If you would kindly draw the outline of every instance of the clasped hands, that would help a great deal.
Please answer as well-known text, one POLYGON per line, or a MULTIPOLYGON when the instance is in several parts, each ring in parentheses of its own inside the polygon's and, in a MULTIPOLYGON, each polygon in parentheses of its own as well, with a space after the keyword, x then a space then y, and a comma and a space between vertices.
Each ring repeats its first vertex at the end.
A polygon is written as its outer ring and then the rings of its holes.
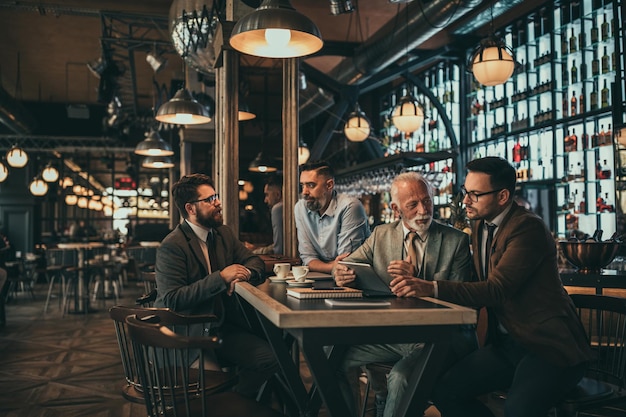
POLYGON ((236 282, 249 281, 252 274, 250 270, 244 266, 239 264, 233 264, 226 267, 219 272, 221 277, 224 281, 228 287, 227 295, 231 295, 234 291, 236 282))
MULTIPOLYGON (((415 277, 416 270, 409 257, 405 260, 395 260, 390 262, 387 268, 387 272, 391 275, 392 279, 390 283, 390 288, 393 294, 399 297, 413 297, 432 296, 434 291, 432 283, 415 277)), ((337 264, 333 270, 335 282, 338 286, 346 286, 353 282, 356 278, 355 272, 346 265, 341 264, 337 264)))

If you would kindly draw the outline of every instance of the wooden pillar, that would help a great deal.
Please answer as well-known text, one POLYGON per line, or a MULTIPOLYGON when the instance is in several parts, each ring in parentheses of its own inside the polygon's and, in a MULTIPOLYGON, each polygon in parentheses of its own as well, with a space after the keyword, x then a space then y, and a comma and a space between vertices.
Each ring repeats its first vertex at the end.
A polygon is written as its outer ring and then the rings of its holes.
POLYGON ((284 247, 284 254, 293 257, 297 256, 297 240, 294 213, 294 206, 298 199, 299 189, 298 156, 299 134, 299 87, 298 83, 299 67, 299 58, 283 59, 283 105, 282 109, 283 125, 283 219, 284 247))

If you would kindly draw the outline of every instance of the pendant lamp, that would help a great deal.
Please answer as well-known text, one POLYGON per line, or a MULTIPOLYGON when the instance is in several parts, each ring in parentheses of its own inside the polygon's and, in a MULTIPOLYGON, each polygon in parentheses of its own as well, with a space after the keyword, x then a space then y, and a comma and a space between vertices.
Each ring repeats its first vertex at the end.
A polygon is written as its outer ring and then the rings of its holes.
POLYGON ((406 134, 410 134, 421 128, 424 120, 424 113, 422 107, 412 95, 407 91, 405 91, 405 95, 401 97, 397 106, 393 109, 392 116, 392 122, 397 129, 406 134))
POLYGON ((49 164, 43 169, 42 174, 42 179, 47 182, 56 182, 59 178, 59 171, 53 166, 49 164))
POLYGON ((156 130, 152 129, 151 130, 145 139, 137 144, 134 153, 139 155, 146 156, 170 156, 174 154, 171 145, 162 138, 156 130))
POLYGON ((362 111, 357 103, 354 111, 349 115, 344 127, 344 133, 347 139, 353 142, 360 142, 364 141, 369 137, 370 131, 370 123, 364 112, 362 111))
POLYGON ((169 101, 160 106, 155 117, 157 121, 164 123, 183 125, 192 125, 209 123, 211 119, 209 112, 206 108, 195 100, 189 91, 185 88, 181 88, 169 101))
POLYGON ((7 163, 12 167, 17 168, 22 168, 27 164, 28 160, 28 156, 26 152, 22 149, 15 145, 7 152, 6 159, 7 163))
POLYGON ((514 71, 515 67, 515 61, 514 54, 511 48, 506 45, 503 40, 493 35, 481 41, 479 45, 470 57, 467 67, 468 71, 472 72, 477 81, 484 86, 493 86, 503 84, 510 78, 514 71))
POLYGON ((6 166, 0 162, 0 183, 5 181, 7 179, 8 175, 8 170, 6 166))
POLYGON ((305 143, 301 138, 299 142, 298 153, 298 165, 302 165, 306 163, 308 160, 310 156, 310 151, 306 143, 305 143))
POLYGON ((71 206, 72 206, 76 205, 78 201, 78 196, 75 194, 70 194, 72 193, 65 195, 65 201, 66 205, 71 206))
POLYGON ((310 55, 320 50, 323 45, 319 29, 312 20, 296 11, 291 5, 289 0, 264 0, 262 4, 254 11, 241 18, 235 25, 231 34, 230 43, 233 48, 242 53, 255 56, 270 58, 292 58, 310 55))
POLYGON ((238 121, 244 121, 251 120, 256 118, 256 114, 252 113, 246 101, 240 96, 238 102, 238 121))
POLYGON ((170 168, 174 167, 175 165, 169 156, 147 156, 142 162, 142 167, 147 168, 161 169, 170 168))
POLYGON ((36 178, 29 184, 29 189, 32 195, 37 196, 37 197, 45 195, 48 191, 48 187, 47 183, 40 178, 36 178))
POLYGON ((273 162, 269 160, 270 159, 265 156, 262 150, 257 156, 250 164, 248 168, 252 172, 268 173, 277 171, 277 167, 274 166, 273 162))

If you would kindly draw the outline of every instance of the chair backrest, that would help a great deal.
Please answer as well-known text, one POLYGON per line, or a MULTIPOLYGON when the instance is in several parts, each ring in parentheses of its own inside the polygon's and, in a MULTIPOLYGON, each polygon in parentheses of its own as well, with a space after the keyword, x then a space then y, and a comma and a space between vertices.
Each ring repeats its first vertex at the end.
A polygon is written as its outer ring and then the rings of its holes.
POLYGON ((572 294, 571 297, 578 310, 579 317, 587 333, 594 356, 587 373, 589 377, 614 384, 626 388, 626 299, 602 295, 582 294, 572 294))
POLYGON ((204 364, 206 360, 205 354, 220 346, 221 340, 216 337, 187 337, 174 332, 164 325, 157 323, 151 323, 134 315, 126 317, 126 322, 138 368, 139 378, 142 385, 146 408, 149 417, 166 416, 186 417, 195 416, 207 416, 210 396, 204 395, 206 390, 204 364), (189 366, 198 355, 198 369, 194 369, 189 366))
POLYGON ((50 249, 46 249, 46 265, 49 266, 62 266, 63 264, 63 249, 51 248, 50 249))
POLYGON ((213 322, 217 321, 217 317, 213 315, 206 315, 188 316, 180 314, 166 308, 153 308, 114 306, 109 311, 110 317, 114 321, 115 329, 127 386, 123 391, 125 395, 128 399, 132 399, 127 396, 128 392, 126 388, 131 387, 141 391, 137 370, 137 365, 132 351, 132 347, 125 320, 127 316, 134 315, 140 318, 152 317, 162 325, 167 325, 180 334, 187 335, 191 333, 194 326, 204 326, 208 327, 213 322))

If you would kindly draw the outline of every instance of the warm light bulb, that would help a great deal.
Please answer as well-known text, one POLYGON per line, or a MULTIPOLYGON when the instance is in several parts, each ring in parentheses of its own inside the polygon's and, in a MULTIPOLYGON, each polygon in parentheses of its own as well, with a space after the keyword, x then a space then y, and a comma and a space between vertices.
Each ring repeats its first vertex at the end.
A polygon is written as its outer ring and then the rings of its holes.
POLYGON ((7 178, 9 173, 7 168, 4 164, 0 163, 0 182, 4 182, 7 178))
POLYGON ((344 133, 347 138, 351 141, 356 142, 361 142, 368 138, 370 133, 370 125, 368 121, 364 117, 358 116, 352 116, 346 123, 344 127, 344 133))
POLYGON ((59 177, 59 173, 57 169, 56 168, 51 166, 47 166, 43 171, 42 173, 42 177, 44 181, 49 182, 53 182, 57 181, 59 177))
POLYGON ((192 114, 184 113, 177 113, 174 117, 171 123, 176 124, 191 124, 193 121, 193 116, 192 114))
POLYGON ((29 187, 30 192, 35 196, 42 196, 46 194, 48 190, 48 186, 46 182, 45 182, 41 179, 36 179, 31 182, 31 183, 29 187))
POLYGON ((68 205, 72 206, 77 204, 78 198, 75 194, 67 194, 65 198, 65 203, 68 205))
POLYGON ((265 38, 269 48, 285 48, 289 43, 291 39, 291 31, 288 29, 269 28, 265 30, 265 38))
POLYGON ((258 171, 261 172, 266 172, 268 168, 268 167, 264 165, 260 165, 259 167, 258 165, 258 171))

